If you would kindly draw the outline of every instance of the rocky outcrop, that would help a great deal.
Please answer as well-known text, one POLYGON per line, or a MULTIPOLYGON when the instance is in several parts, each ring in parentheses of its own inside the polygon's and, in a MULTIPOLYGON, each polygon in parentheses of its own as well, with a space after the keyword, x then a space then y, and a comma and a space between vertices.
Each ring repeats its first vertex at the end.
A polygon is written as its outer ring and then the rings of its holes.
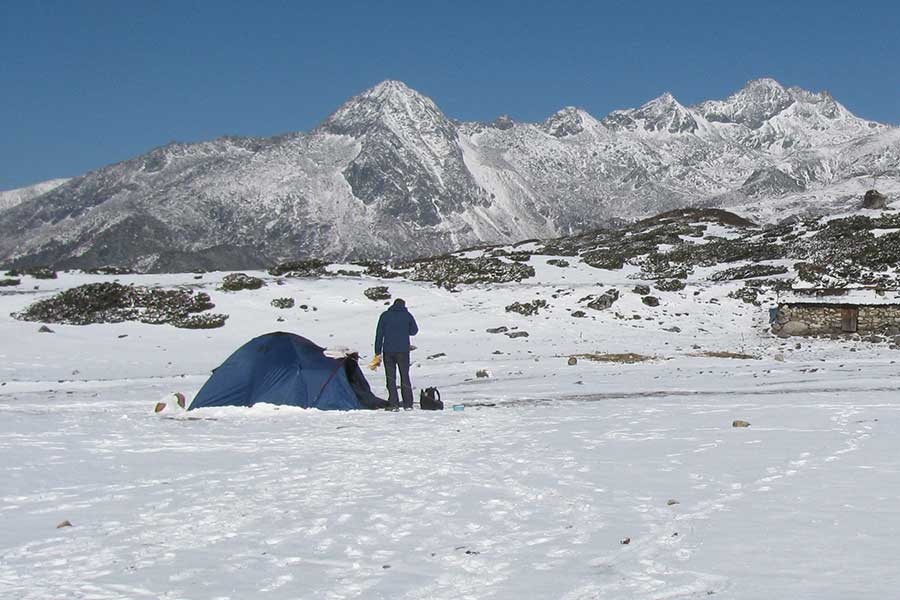
POLYGON ((873 188, 865 193, 862 204, 862 208, 879 210, 887 208, 887 197, 873 188))

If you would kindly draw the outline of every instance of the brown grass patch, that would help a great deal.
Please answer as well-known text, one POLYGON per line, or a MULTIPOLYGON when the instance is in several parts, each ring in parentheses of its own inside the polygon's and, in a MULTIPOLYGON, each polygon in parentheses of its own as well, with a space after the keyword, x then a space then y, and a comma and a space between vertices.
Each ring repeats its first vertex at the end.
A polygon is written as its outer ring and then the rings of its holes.
POLYGON ((759 360, 758 356, 741 353, 722 351, 705 351, 703 352, 691 354, 691 356, 719 358, 725 358, 747 360, 759 360))
POLYGON ((632 364, 652 360, 656 357, 630 353, 584 353, 571 355, 576 358, 593 361, 632 364))

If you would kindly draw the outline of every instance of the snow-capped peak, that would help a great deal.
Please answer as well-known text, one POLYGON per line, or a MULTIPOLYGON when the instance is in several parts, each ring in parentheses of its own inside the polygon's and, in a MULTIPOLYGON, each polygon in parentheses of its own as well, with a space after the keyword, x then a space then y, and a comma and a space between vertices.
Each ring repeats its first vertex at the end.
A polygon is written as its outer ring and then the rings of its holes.
POLYGON ((591 115, 584 110, 573 106, 567 106, 550 116, 540 127, 548 134, 558 138, 562 138, 578 134, 582 132, 596 121, 591 115))
POLYGON ((350 99, 351 103, 354 99, 364 99, 379 102, 385 105, 399 105, 411 102, 421 102, 427 104, 436 109, 436 105, 427 97, 398 80, 385 80, 366 90, 354 98, 350 99))
POLYGON ((333 133, 360 137, 375 125, 382 124, 394 130, 399 122, 411 125, 416 129, 425 128, 444 127, 447 119, 432 100, 399 81, 393 80, 386 80, 353 97, 346 102, 321 125, 318 129, 333 133))
POLYGON ((636 109, 620 110, 610 113, 602 122, 611 129, 622 129, 631 131, 642 130, 649 132, 692 133, 698 129, 697 120, 691 110, 680 104, 670 92, 666 92, 659 96, 649 101, 636 109))
POLYGON ((787 108, 795 102, 793 95, 774 79, 768 78, 762 78, 749 81, 742 89, 722 101, 715 100, 702 103, 695 108, 709 121, 742 124, 751 129, 758 129, 767 121, 787 108))

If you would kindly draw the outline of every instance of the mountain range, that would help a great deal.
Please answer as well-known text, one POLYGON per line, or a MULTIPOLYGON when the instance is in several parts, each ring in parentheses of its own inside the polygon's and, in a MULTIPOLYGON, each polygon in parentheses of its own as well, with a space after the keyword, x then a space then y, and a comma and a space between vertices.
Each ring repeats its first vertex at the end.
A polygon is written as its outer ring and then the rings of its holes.
POLYGON ((775 222, 797 215, 826 214, 856 208, 864 191, 875 184, 894 201, 900 191, 900 128, 856 117, 832 97, 759 78, 727 98, 684 107, 668 92, 637 108, 614 111, 599 120, 580 108, 566 107, 540 123, 519 123, 504 115, 491 122, 460 122, 447 117, 432 100, 397 81, 385 81, 347 101, 313 131, 266 138, 226 137, 200 143, 174 143, 79 176, 0 194, 0 262, 13 266, 51 265, 58 268, 86 268, 114 265, 144 271, 255 268, 290 258, 357 259, 425 256, 482 243, 558 237, 682 207, 723 207, 760 222, 775 222))

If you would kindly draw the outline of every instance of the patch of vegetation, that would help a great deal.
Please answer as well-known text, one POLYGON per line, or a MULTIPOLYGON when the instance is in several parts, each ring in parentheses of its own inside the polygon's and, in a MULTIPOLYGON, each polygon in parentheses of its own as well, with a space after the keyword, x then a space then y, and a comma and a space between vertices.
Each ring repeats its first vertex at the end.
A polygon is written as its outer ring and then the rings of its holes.
POLYGON ((391 270, 387 264, 377 261, 359 261, 352 264, 365 267, 364 274, 373 277, 385 279, 397 278, 401 276, 401 273, 391 270))
POLYGON ((758 356, 748 354, 725 351, 703 351, 705 352, 694 353, 690 356, 720 358, 747 360, 759 360, 758 356))
POLYGON ((132 269, 124 267, 108 266, 100 267, 84 269, 83 272, 89 274, 116 275, 128 275, 136 273, 132 269))
POLYGON ((400 267, 411 268, 409 279, 416 281, 431 281, 446 287, 452 287, 458 284, 495 283, 518 282, 534 276, 534 269, 529 265, 518 263, 506 263, 495 257, 481 257, 470 259, 444 255, 439 257, 406 263, 400 267))
POLYGON ((292 278, 317 277, 323 277, 329 275, 327 268, 331 263, 317 259, 308 259, 304 260, 299 260, 283 262, 269 269, 268 274, 275 276, 280 276, 292 278))
POLYGON ((489 256, 496 257, 504 257, 517 262, 528 262, 531 257, 531 253, 524 251, 507 251, 501 248, 493 249, 489 254, 489 256))
POLYGON ((191 315, 171 321, 172 325, 178 328, 189 329, 210 329, 223 327, 229 316, 225 314, 199 314, 195 315, 191 315))
POLYGON ((718 282, 725 281, 738 280, 784 274, 788 272, 788 267, 777 265, 755 264, 748 264, 719 271, 709 276, 709 280, 718 282))
POLYGON ((242 273, 232 273, 224 277, 220 289, 224 291, 230 291, 253 290, 260 289, 264 284, 262 279, 242 273))
MULTIPOLYGON (((195 323, 189 317, 213 308, 209 295, 203 292, 175 289, 170 290, 140 286, 127 286, 114 282, 87 284, 66 290, 46 299, 34 303, 21 312, 13 313, 14 318, 26 321, 80 325, 134 321, 151 324, 178 323, 195 323)), ((225 315, 217 315, 224 321, 225 315)), ((207 315, 214 321, 214 315, 207 315)))
POLYGON ((794 284, 794 279, 780 278, 778 279, 755 279, 749 280, 744 283, 744 286, 750 288, 750 287, 762 290, 767 289, 778 292, 791 291, 794 284))
POLYGON ((21 280, 17 278, 5 278, 0 280, 0 287, 5 287, 16 286, 20 284, 21 280))
POLYGON ((580 354, 575 354, 570 356, 577 359, 581 359, 599 362, 606 362, 626 364, 630 364, 654 360, 656 357, 632 353, 584 353, 580 354))
POLYGON ((295 304, 295 300, 290 297, 281 297, 272 299, 270 303, 273 307, 280 309, 288 309, 293 308, 295 304))
POLYGON ((734 290, 728 293, 728 297, 741 300, 746 303, 756 306, 760 306, 761 304, 758 298, 760 291, 757 287, 744 287, 734 290))
POLYGON ((668 211, 643 220, 636 225, 662 223, 677 221, 703 222, 739 228, 753 228, 758 226, 753 222, 736 214, 721 209, 709 208, 686 208, 668 211))
POLYGON ((36 279, 57 279, 57 272, 45 266, 37 266, 33 267, 30 267, 18 269, 13 269, 5 273, 7 277, 19 277, 23 275, 28 275, 36 279))
POLYGON ((663 291, 671 292, 676 291, 680 291, 685 289, 686 285, 684 281, 677 279, 665 279, 657 281, 655 285, 658 290, 663 291))

